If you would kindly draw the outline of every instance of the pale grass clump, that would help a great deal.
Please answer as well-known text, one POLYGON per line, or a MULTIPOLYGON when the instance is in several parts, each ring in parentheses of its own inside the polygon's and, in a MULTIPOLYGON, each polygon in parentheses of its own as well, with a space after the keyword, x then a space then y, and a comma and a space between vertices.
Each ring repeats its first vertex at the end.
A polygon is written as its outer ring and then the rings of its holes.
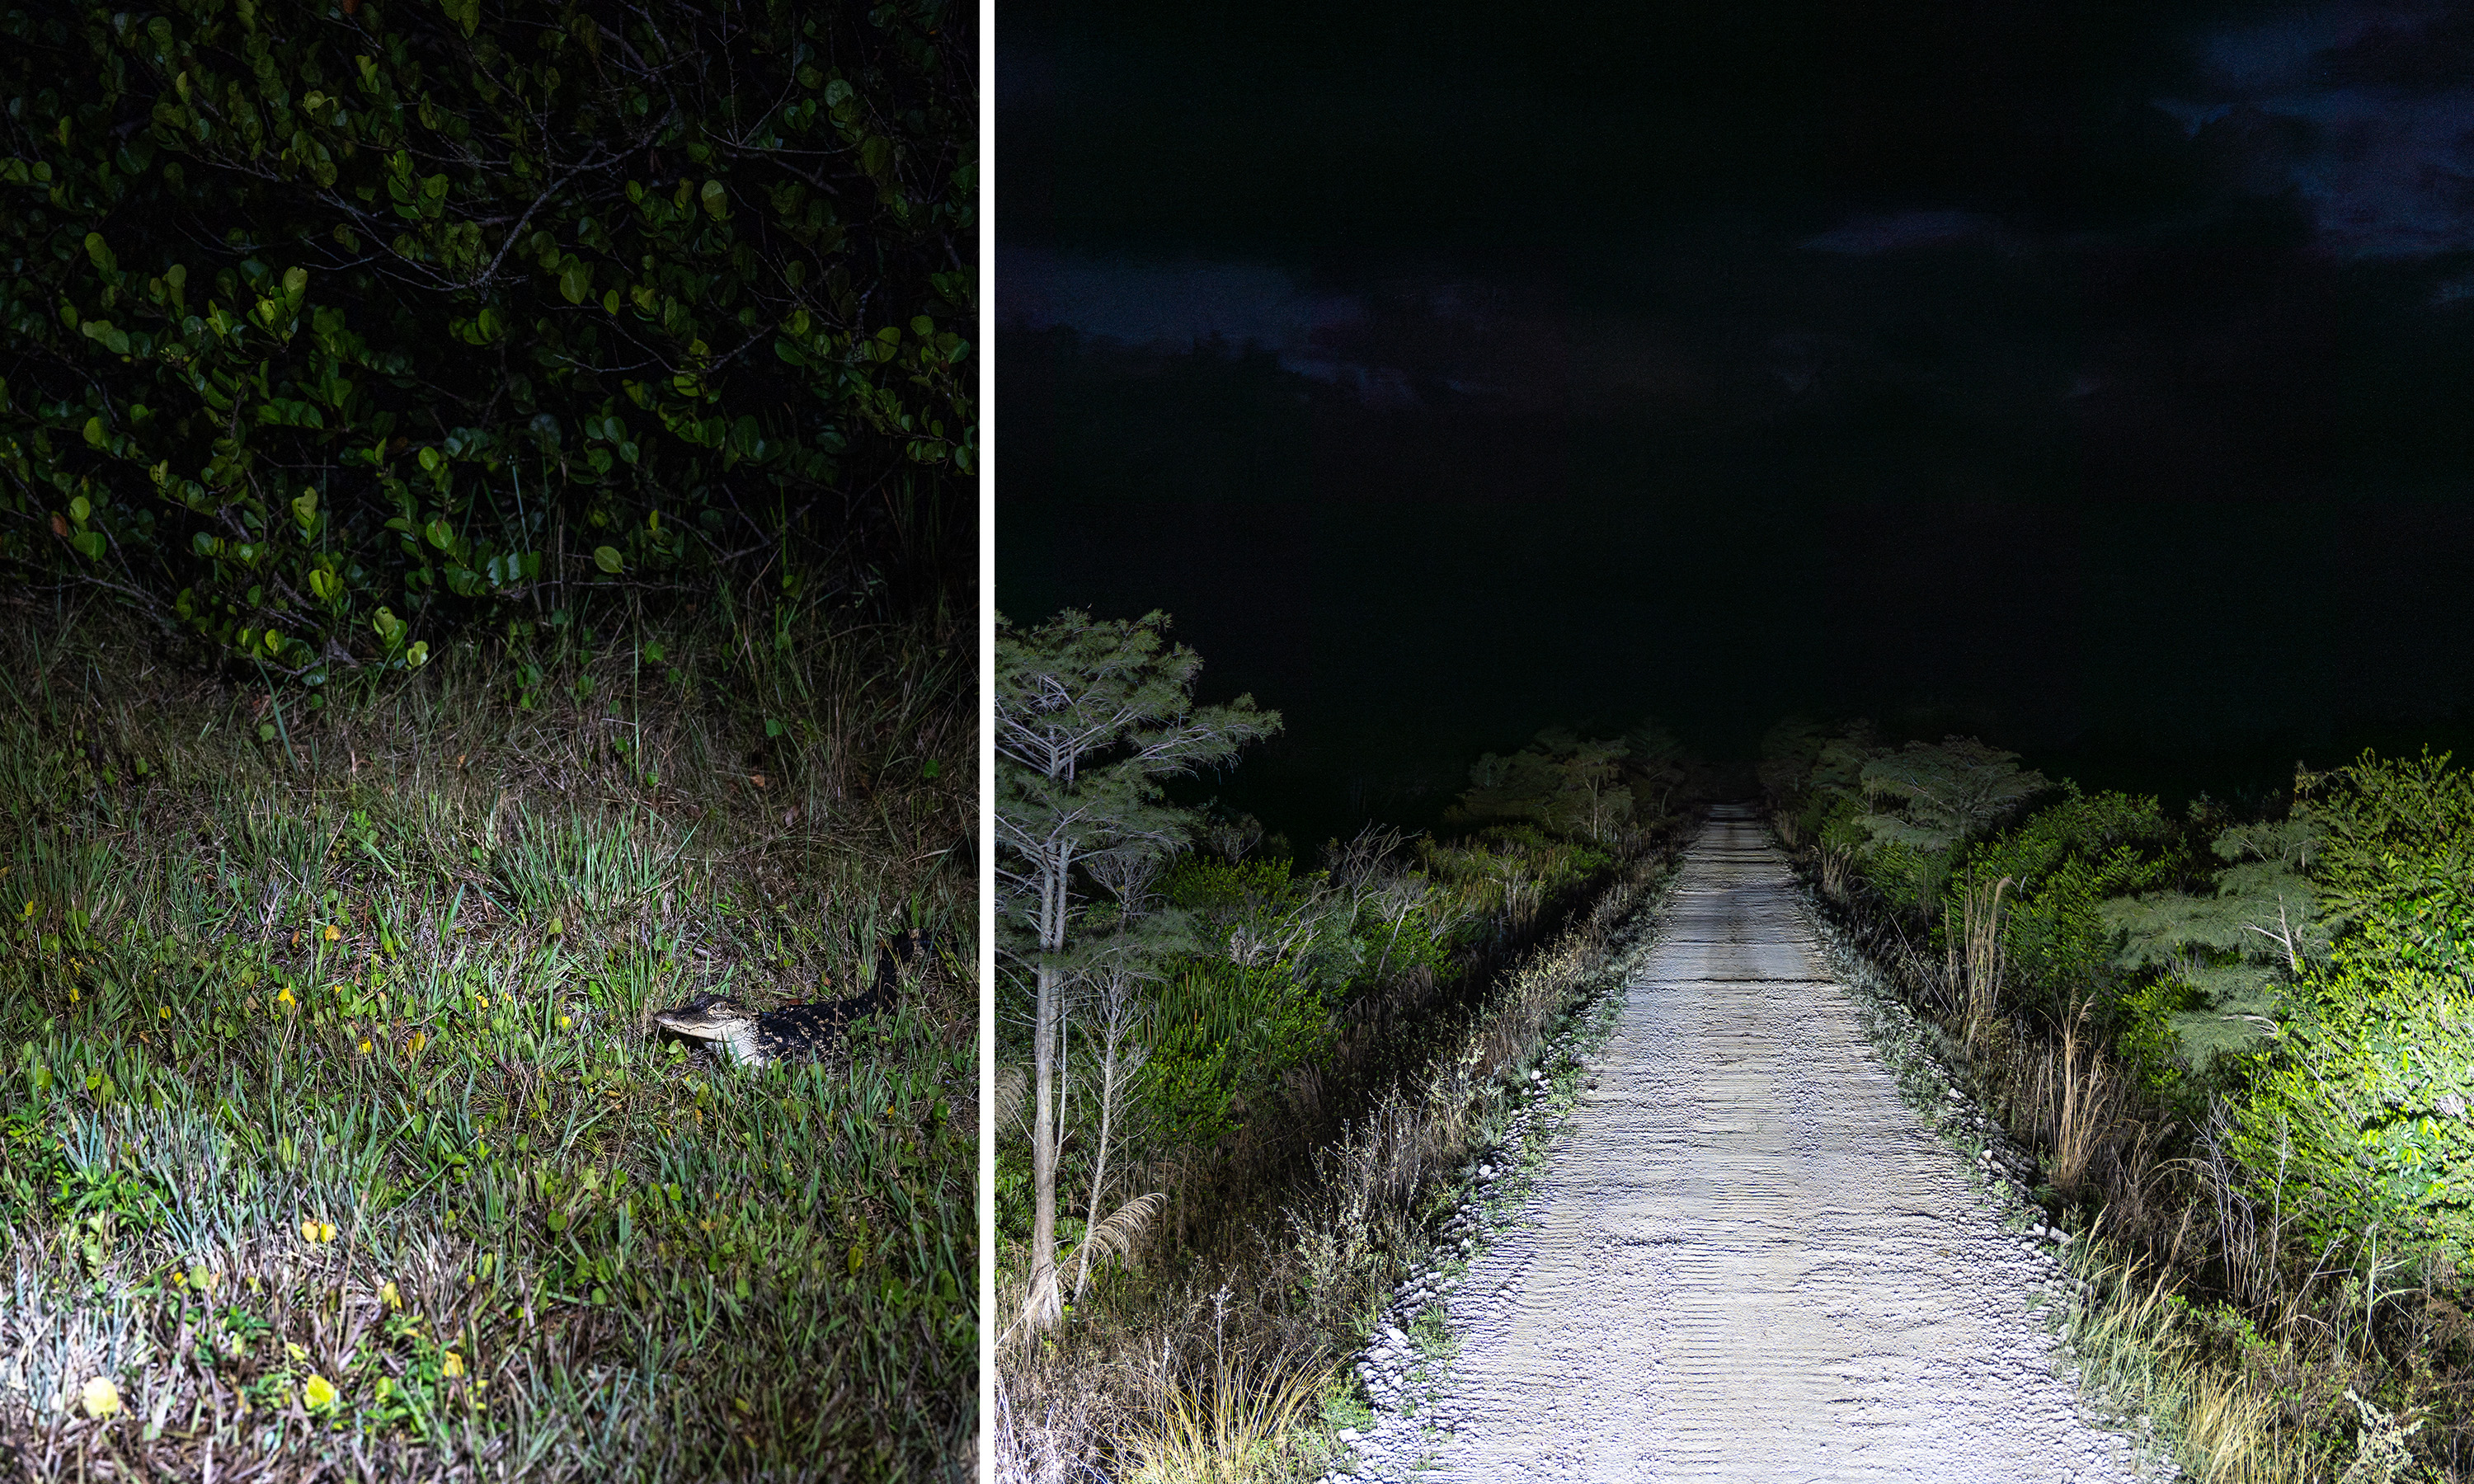
MULTIPOLYGON (((2210 1319, 2173 1292, 2171 1276, 2102 1242, 2075 1244, 2069 1268, 2073 1281, 2085 1285, 2082 1298, 2069 1306, 2061 1330, 2077 1368, 2082 1392, 2105 1411, 2146 1414, 2187 1474, 2207 1484, 2301 1484, 2325 1479, 2324 1466, 2296 1437, 2268 1369, 2225 1354, 2210 1319)), ((2275 1358, 2293 1360, 2290 1340, 2275 1358)))
POLYGON ((2134 1129, 2129 1112, 2130 1089, 2117 1066, 2081 1035, 2078 1017, 2064 1025, 2060 1044, 2022 1053, 2010 1082, 2016 1087, 2024 1122, 2047 1151, 2051 1186, 2067 1200, 2088 1193, 2098 1158, 2118 1154, 2124 1136, 2134 1129))
POLYGON ((1305 1460, 1320 1462, 1324 1451, 1320 1439, 1300 1435, 1317 1415, 1333 1375, 1329 1365, 1276 1357, 1265 1367, 1248 1370, 1218 1366, 1209 1376, 1187 1376, 1153 1380, 1152 1409, 1122 1446, 1132 1466, 1126 1484, 1270 1484, 1294 1477, 1305 1460))

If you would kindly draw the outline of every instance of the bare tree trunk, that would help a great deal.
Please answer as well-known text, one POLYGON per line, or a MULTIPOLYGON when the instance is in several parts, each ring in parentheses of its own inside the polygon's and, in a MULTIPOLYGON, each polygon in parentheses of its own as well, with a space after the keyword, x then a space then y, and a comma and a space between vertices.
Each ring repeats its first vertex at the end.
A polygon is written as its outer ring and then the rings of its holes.
POLYGON ((1079 1250, 1073 1297, 1079 1303, 1087 1285, 1094 1244, 1091 1236, 1100 1227, 1116 1113, 1126 1087, 1148 1057, 1149 1047, 1128 1044, 1135 1028, 1136 1011, 1128 982, 1122 971, 1109 978, 1101 1014, 1103 1044, 1100 1098, 1100 1120, 1094 1170, 1090 1185, 1084 1238, 1079 1250))
POLYGON ((1060 992, 1055 968, 1044 964, 1038 968, 1033 1046, 1035 1091, 1032 1136, 1034 1204, 1030 1280, 1025 1317, 1034 1330, 1056 1323, 1061 1311, 1055 1257, 1056 1206, 1055 1180, 1058 1160, 1056 1040, 1061 1029, 1060 992))

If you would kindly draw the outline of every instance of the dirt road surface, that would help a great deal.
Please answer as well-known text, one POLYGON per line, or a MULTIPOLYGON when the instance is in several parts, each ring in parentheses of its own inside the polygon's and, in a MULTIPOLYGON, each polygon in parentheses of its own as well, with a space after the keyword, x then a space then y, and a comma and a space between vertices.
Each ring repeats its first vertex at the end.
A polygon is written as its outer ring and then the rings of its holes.
POLYGON ((1359 1448, 1358 1475, 1473 1484, 1694 1480, 2040 1484, 2132 1479, 2126 1441, 2084 1423, 2072 1381, 2051 1374, 2053 1341, 2029 1308, 2031 1290, 2052 1273, 2041 1249, 2003 1227, 1957 1156, 1901 1100, 1804 915, 1784 858, 1747 812, 1720 811, 1686 857, 1667 906, 1662 936, 1628 983, 1620 1019, 1518 1222, 1477 1257, 1446 1302, 1460 1350, 1410 1416, 1387 1410, 1359 1448))

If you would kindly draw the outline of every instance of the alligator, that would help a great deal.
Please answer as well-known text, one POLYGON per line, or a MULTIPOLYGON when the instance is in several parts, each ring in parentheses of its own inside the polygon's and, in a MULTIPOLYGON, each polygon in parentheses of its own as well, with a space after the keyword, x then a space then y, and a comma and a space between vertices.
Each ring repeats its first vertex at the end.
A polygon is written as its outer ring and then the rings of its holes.
POLYGON ((803 1002, 760 1012, 734 996, 707 993, 654 1015, 656 1025, 677 1036, 712 1044, 723 1059, 757 1067, 798 1056, 822 1054, 840 1044, 852 1023, 893 1005, 897 969, 928 952, 933 940, 923 929, 913 928, 882 947, 871 986, 866 993, 827 1001, 803 1002))

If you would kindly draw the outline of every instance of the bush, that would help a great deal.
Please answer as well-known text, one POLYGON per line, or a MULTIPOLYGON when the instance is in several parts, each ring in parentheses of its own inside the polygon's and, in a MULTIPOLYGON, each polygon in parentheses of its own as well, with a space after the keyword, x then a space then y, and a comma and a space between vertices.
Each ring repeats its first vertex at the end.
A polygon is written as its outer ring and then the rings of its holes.
POLYGON ((2322 833, 2316 880, 2325 907, 2354 924, 2335 942, 2332 965, 2308 970, 2290 996, 2287 1024, 2241 1107, 2236 1146, 2261 1194, 2316 1247, 2349 1240, 2359 1268, 2397 1262, 2430 1276, 2466 1266, 2474 1239, 2474 776, 2449 768, 2447 756, 2386 762, 2366 753, 2308 813, 2322 833))
POLYGON ((385 0, 169 0, 152 14, 87 3, 10 10, 0 49, 0 311, 13 352, 0 394, 0 562, 24 576, 104 585, 161 625, 316 686, 337 666, 419 663, 441 634, 582 582, 661 584, 684 569, 787 555, 865 561, 960 506, 974 450, 968 379, 975 134, 968 13, 931 0, 861 8, 748 0, 411 5, 385 0))
POLYGON ((2109 1031, 2123 1023, 2119 998, 2123 984, 2114 968, 2113 930, 2104 907, 2106 898, 2157 887, 2170 879, 2177 864, 2170 848, 2173 832, 2154 799, 2109 792, 2087 795, 2067 783, 2068 797, 2038 811, 2008 833, 1973 850, 1958 874, 1969 884, 1993 882, 2006 876, 2016 882, 2001 928, 2003 956, 2011 982, 2030 1007, 2059 1019, 2074 1001, 2091 1005, 2109 1031))

